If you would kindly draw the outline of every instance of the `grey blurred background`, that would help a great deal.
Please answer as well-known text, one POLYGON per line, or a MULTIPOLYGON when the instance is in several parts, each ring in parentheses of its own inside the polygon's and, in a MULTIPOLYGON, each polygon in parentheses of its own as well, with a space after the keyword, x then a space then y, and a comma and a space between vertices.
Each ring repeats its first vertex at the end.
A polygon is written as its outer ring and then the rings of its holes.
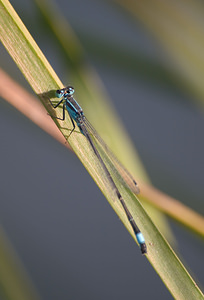
MULTIPOLYGON (((91 178, 75 156, 3 100, 0 101, 1 177, 0 191, 1 207, 0 212, 1 224, 43 299, 132 299, 136 292, 138 299, 173 299, 146 259, 140 255, 140 251, 91 178), (59 177, 52 178, 52 170, 59 170, 59 177), (60 192, 55 189, 60 186, 60 192)), ((149 69, 141 69, 140 58, 165 67, 165 56, 163 50, 157 42, 140 23, 136 23, 107 2, 88 0, 59 0, 58 4, 72 26, 86 50, 89 60, 95 67, 112 99, 114 105, 138 150, 142 161, 153 183, 156 187, 178 199, 200 213, 204 213, 203 194, 204 148, 203 133, 204 123, 203 110, 194 103, 193 96, 181 89, 171 79, 160 78, 149 69), (118 65, 110 52, 112 45, 116 45, 128 60, 118 65), (128 53, 135 53, 135 65, 129 65, 128 53)), ((57 48, 44 27, 33 2, 16 0, 11 2, 24 23, 59 76, 65 84, 69 84, 67 72, 57 55, 57 48)), ((190 272, 200 285, 204 285, 204 261, 203 257, 204 245, 202 240, 175 222, 169 219, 170 224, 177 242, 177 249, 190 272)), ((13 78, 30 91, 31 89, 1 44, 0 66, 13 78)))

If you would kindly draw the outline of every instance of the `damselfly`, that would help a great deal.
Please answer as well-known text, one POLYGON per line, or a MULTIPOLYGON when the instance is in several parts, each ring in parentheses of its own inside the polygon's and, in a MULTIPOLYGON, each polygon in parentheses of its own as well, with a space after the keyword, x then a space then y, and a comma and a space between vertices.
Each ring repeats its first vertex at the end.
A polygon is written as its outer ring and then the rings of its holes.
POLYGON ((75 125, 75 121, 81 133, 84 135, 97 158, 100 165, 106 177, 106 181, 108 184, 111 191, 113 192, 120 202, 131 225, 141 249, 142 254, 147 253, 147 249, 144 237, 137 225, 130 212, 119 190, 114 181, 111 171, 110 165, 108 167, 104 159, 102 159, 102 153, 105 153, 110 160, 112 165, 121 175, 130 190, 137 194, 139 193, 139 189, 136 182, 129 172, 126 169, 119 161, 105 143, 87 119, 84 114, 82 109, 73 96, 74 92, 74 88, 70 86, 56 91, 56 96, 61 99, 55 106, 51 101, 52 107, 57 108, 63 102, 63 114, 62 118, 56 117, 56 118, 61 120, 65 120, 65 111, 67 110, 73 125, 73 127, 69 135, 70 136, 76 127, 75 125))

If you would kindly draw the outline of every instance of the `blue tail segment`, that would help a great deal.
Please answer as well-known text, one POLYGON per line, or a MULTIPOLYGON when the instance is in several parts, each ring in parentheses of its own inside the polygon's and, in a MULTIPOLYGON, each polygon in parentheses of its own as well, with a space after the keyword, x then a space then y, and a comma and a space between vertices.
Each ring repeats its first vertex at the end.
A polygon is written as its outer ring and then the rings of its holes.
POLYGON ((136 234, 136 237, 141 249, 142 254, 146 254, 147 252, 147 248, 146 246, 144 237, 142 233, 140 232, 136 234))

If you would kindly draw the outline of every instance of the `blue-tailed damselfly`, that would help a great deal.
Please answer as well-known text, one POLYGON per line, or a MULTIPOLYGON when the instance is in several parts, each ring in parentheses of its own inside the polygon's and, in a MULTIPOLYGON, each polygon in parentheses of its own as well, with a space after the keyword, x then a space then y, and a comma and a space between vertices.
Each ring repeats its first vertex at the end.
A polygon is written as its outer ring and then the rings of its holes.
POLYGON ((85 117, 82 109, 74 98, 73 96, 74 92, 74 88, 70 86, 56 91, 56 96, 61 99, 55 106, 51 101, 52 107, 57 108, 63 102, 63 114, 62 118, 55 117, 61 120, 65 120, 65 110, 67 110, 73 125, 73 127, 69 135, 71 135, 75 128, 75 121, 80 131, 86 138, 90 146, 97 158, 104 172, 107 181, 111 190, 119 200, 122 206, 131 225, 141 249, 142 254, 147 253, 147 249, 144 237, 133 218, 118 188, 115 183, 111 173, 110 166, 109 170, 101 155, 97 145, 100 145, 100 149, 110 158, 112 164, 116 170, 120 173, 128 187, 132 191, 137 194, 139 193, 139 189, 136 182, 129 172, 123 166, 108 147, 93 127, 85 117))

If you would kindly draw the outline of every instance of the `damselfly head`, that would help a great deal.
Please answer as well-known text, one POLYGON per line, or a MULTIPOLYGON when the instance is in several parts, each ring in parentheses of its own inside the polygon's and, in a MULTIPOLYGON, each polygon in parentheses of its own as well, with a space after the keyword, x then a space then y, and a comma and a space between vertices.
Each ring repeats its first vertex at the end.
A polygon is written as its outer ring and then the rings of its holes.
POLYGON ((56 93, 56 97, 61 98, 61 97, 72 96, 74 93, 74 88, 70 86, 66 87, 62 89, 57 90, 56 93))

